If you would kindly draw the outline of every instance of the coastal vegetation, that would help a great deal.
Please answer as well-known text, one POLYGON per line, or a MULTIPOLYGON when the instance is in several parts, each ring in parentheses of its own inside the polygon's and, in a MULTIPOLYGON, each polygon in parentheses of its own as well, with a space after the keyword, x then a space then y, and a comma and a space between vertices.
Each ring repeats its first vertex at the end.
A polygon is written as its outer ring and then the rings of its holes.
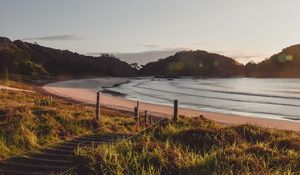
MULTIPOLYGON (((20 88, 28 91, 0 90, 0 159, 5 159, 33 149, 38 149, 44 146, 62 141, 93 130, 97 130, 93 134, 110 133, 135 134, 141 130, 133 118, 117 110, 107 109, 101 111, 102 116, 100 121, 95 120, 95 110, 93 106, 76 104, 40 94, 32 89, 30 82, 26 83, 10 80, 11 74, 17 73, 31 77, 37 77, 47 75, 65 75, 76 76, 91 75, 114 76, 130 76, 143 75, 169 77, 186 76, 209 77, 230 77, 239 76, 262 77, 300 77, 299 67, 300 63, 299 45, 290 47, 260 63, 249 63, 245 66, 228 57, 203 51, 189 51, 179 52, 172 56, 146 65, 138 70, 110 55, 103 55, 99 57, 89 57, 70 52, 43 47, 38 45, 19 41, 12 42, 4 38, 0 38, 0 68, 1 78, 0 85, 20 88), (70 65, 67 69, 66 64, 70 65)), ((195 118, 181 117, 179 121, 175 122, 167 120, 144 133, 125 142, 114 144, 102 144, 96 147, 80 147, 75 150, 76 156, 85 162, 91 174, 300 174, 300 134, 296 132, 262 128, 257 126, 249 125, 225 126, 201 117, 195 118)))
POLYGON ((223 126, 204 118, 183 118, 177 122, 168 121, 154 128, 150 131, 133 140, 117 145, 104 144, 92 149, 83 147, 76 150, 77 156, 86 161, 92 174, 176 174, 227 174, 300 174, 300 137, 299 133, 272 129, 268 129, 250 125, 227 126, 223 126))
POLYGON ((299 78, 300 76, 300 45, 294 45, 284 49, 279 53, 275 54, 268 59, 266 59, 258 64, 252 63, 251 62, 246 65, 245 68, 246 75, 250 77, 269 77, 290 78, 299 78))
MULTIPOLYGON (((12 156, 20 154, 29 150, 41 148, 43 146, 59 142, 90 131, 95 130, 94 134, 115 132, 128 133, 133 133, 137 132, 139 128, 135 127, 135 123, 133 119, 124 114, 111 110, 102 110, 101 120, 97 121, 95 118, 95 111, 93 106, 78 105, 43 95, 36 92, 27 92, 7 90, 2 89, 0 95, 0 159, 5 159, 12 156)), ((0 85, 4 84, 8 86, 30 90, 31 86, 23 83, 11 81, 0 81, 0 85)))
POLYGON ((244 66, 231 58, 227 57, 221 55, 198 50, 199 51, 186 51, 178 52, 174 55, 160 60, 155 62, 149 63, 142 67, 140 71, 140 74, 149 76, 170 77, 184 76, 207 77, 227 77, 244 76, 244 69, 243 71, 244 66))
POLYGON ((59 75, 72 76, 148 76, 171 77, 187 76, 200 77, 293 77, 300 77, 300 45, 291 46, 282 50, 282 52, 275 54, 269 58, 259 63, 251 62, 244 65, 229 57, 217 54, 199 50, 195 51, 182 51, 168 57, 154 62, 148 63, 140 68, 137 64, 129 64, 121 60, 110 54, 103 54, 97 57, 83 55, 66 50, 62 50, 50 48, 31 43, 25 42, 19 40, 11 41, 8 38, 0 37, 0 74, 5 77, 11 74, 17 74, 28 75, 32 77, 36 77, 44 75, 50 75, 55 76, 59 75))
POLYGON ((185 51, 179 52, 175 54, 164 59, 161 59, 155 62, 148 63, 142 67, 139 73, 142 75, 152 76, 167 77, 190 76, 195 77, 239 77, 255 77, 266 78, 270 77, 283 78, 300 78, 300 45, 295 45, 284 49, 279 53, 275 54, 269 58, 259 63, 251 61, 245 65, 243 65, 231 58, 221 55, 198 50, 196 51, 185 51))
POLYGON ((43 75, 52 75, 85 76, 132 76, 136 75, 136 69, 132 68, 132 66, 125 62, 118 59, 112 55, 107 54, 103 54, 99 57, 95 57, 82 55, 65 50, 54 49, 46 47, 41 46, 36 43, 35 44, 21 41, 20 40, 12 41, 7 38, 0 37, 0 74, 3 74, 7 76, 10 74, 17 74, 28 75, 33 77, 37 77, 43 75))
MULTIPOLYGON (((250 125, 225 126, 201 117, 193 118, 181 116, 177 122, 167 120, 130 140, 113 144, 102 144, 96 147, 78 147, 74 152, 77 157, 83 161, 88 168, 83 169, 89 174, 300 174, 300 134, 296 132, 262 128, 250 125)), ((34 149, 38 149, 43 146, 61 141, 92 130, 99 129, 94 134, 112 133, 133 134, 138 133, 142 128, 136 125, 136 121, 125 113, 108 109, 102 110, 101 121, 95 120, 94 108, 90 106, 83 106, 42 95, 37 92, 28 92, 5 90, 1 90, 0 97, 0 124, 1 128, 0 135, 0 158, 4 159, 34 149)), ((30 84, 4 80, 0 84, 31 90, 30 84)))

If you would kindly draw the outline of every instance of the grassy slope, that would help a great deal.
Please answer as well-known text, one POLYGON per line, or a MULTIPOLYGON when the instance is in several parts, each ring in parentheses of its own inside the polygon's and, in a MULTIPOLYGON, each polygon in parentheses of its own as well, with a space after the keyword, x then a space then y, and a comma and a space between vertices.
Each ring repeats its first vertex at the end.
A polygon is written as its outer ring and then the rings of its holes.
MULTIPOLYGON (((300 133, 270 129, 266 129, 248 125, 224 127, 203 118, 196 119, 181 119, 178 123, 167 122, 136 139, 117 146, 104 144, 94 149, 88 148, 81 148, 77 150, 77 155, 86 160, 93 173, 106 174, 285 174, 300 173, 300 133)), ((108 126, 99 133, 110 132, 135 133, 140 129, 135 127, 133 119, 115 111, 104 110, 101 122, 97 122, 94 118, 94 109, 90 107, 76 106, 35 93, 5 91, 1 90, 0 97, 0 115, 12 114, 8 116, 0 117, 0 159, 6 158, 34 148, 61 140, 103 126, 108 126), (41 109, 45 111, 34 111, 41 109)), ((6 81, 6 85, 22 88, 31 89, 27 84, 6 81)))
MULTIPOLYGON (((94 107, 75 106, 69 103, 64 102, 60 100, 54 100, 49 97, 43 96, 37 93, 19 92, 0 90, 0 159, 4 159, 31 149, 37 148, 41 146, 60 141, 69 137, 75 136, 100 127, 106 126, 106 128, 101 129, 99 133, 112 132, 133 133, 139 129, 132 126, 135 124, 133 119, 114 111, 102 110, 101 122, 99 122, 94 119, 95 116, 94 107)), ((31 87, 23 83, 11 82, 5 82, 5 85, 26 89, 30 89, 31 87)), ((1 81, 0 85, 4 85, 1 81)))
POLYGON ((77 150, 78 156, 84 159, 89 163, 91 170, 96 174, 182 174, 300 174, 300 138, 299 133, 293 132, 262 128, 249 125, 233 126, 224 127, 203 118, 197 119, 185 119, 176 123, 168 122, 150 132, 145 134, 136 140, 128 142, 118 146, 114 146, 106 144, 100 146, 94 149, 81 148, 77 150))

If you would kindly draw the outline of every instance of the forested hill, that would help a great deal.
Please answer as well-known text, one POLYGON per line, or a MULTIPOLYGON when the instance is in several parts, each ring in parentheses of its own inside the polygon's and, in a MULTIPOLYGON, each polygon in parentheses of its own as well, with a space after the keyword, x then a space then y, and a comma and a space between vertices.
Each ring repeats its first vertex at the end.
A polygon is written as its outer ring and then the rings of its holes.
POLYGON ((133 68, 127 63, 118 59, 111 55, 105 54, 98 57, 87 56, 65 50, 62 50, 45 47, 39 45, 21 41, 20 40, 12 41, 7 38, 0 37, 0 74, 20 74, 33 76, 46 75, 78 75, 82 76, 86 75, 101 76, 134 76, 137 74, 137 70, 133 68))
POLYGON ((198 51, 185 51, 179 52, 172 56, 153 62, 144 65, 140 71, 140 74, 148 76, 149 75, 164 77, 190 76, 205 77, 231 77, 244 76, 244 66, 233 59, 222 55, 211 53, 204 51, 196 50, 198 51))
POLYGON ((284 49, 279 53, 275 54, 268 59, 265 60, 257 64, 253 63, 248 63, 245 68, 247 76, 252 77, 261 77, 292 78, 300 78, 300 45, 294 45, 284 49))
POLYGON ((12 41, 7 38, 0 37, 0 75, 19 74, 34 76, 45 75, 94 76, 148 76, 171 77, 187 76, 202 77, 273 77, 283 77, 300 78, 300 45, 295 45, 284 49, 279 53, 275 54, 271 57, 259 63, 249 63, 245 66, 239 63, 232 58, 217 54, 199 50, 195 51, 182 51, 163 59, 146 64, 139 70, 134 66, 120 60, 112 55, 106 54, 96 57, 83 55, 66 50, 62 50, 50 48, 18 40, 12 41))

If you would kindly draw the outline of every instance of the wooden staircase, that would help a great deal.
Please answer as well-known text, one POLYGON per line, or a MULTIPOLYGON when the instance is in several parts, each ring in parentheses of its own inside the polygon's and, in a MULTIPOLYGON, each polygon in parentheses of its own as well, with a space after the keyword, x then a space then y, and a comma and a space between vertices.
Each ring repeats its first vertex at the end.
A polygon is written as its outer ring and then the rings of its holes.
POLYGON ((78 137, 68 141, 55 145, 51 147, 39 150, 33 151, 27 154, 0 161, 0 175, 33 175, 62 174, 68 170, 73 169, 84 163, 75 156, 74 151, 78 146, 96 146, 103 143, 113 143, 125 139, 129 137, 128 135, 116 134, 107 134, 105 135, 90 135, 78 137))

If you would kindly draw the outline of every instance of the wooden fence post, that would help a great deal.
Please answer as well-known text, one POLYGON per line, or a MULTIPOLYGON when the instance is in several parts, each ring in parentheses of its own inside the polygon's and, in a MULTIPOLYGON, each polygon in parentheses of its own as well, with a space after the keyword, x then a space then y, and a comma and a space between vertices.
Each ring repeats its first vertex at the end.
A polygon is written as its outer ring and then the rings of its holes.
POLYGON ((145 110, 144 121, 146 127, 147 125, 147 110, 145 110))
POLYGON ((137 120, 137 107, 135 105, 134 110, 134 115, 136 122, 137 120))
POLYGON ((173 120, 176 121, 177 121, 178 117, 178 100, 174 100, 174 111, 173 120))
POLYGON ((96 105, 96 120, 99 120, 100 118, 100 93, 98 90, 97 94, 96 105))

